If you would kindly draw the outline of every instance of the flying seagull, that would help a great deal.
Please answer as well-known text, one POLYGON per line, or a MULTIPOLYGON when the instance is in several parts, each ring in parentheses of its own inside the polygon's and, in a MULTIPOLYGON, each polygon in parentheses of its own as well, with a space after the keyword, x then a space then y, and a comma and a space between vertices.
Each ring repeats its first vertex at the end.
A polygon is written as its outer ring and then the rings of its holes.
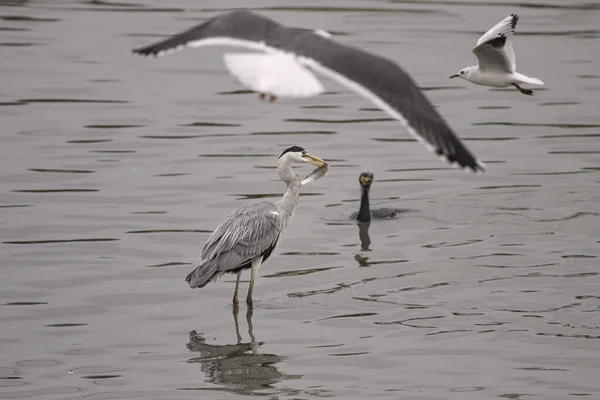
POLYGON ((277 96, 313 96, 323 91, 322 86, 312 71, 318 72, 355 91, 402 123, 409 133, 436 154, 449 162, 476 172, 483 172, 486 166, 471 153, 442 118, 409 75, 395 63, 382 57, 335 41, 326 32, 284 26, 272 20, 247 10, 236 10, 216 16, 199 25, 160 42, 132 50, 134 54, 145 56, 160 56, 185 47, 198 47, 219 45, 243 47, 264 52, 248 54, 225 54, 225 63, 230 72, 243 83, 260 93, 263 98, 267 93, 272 101, 277 96))
POLYGON ((450 77, 453 78, 460 77, 475 84, 494 87, 503 87, 514 86, 522 93, 528 95, 533 95, 533 91, 529 89, 523 89, 519 85, 524 83, 536 85, 544 85, 542 80, 536 78, 532 78, 516 72, 516 66, 515 55, 513 47, 513 39, 515 28, 519 18, 517 14, 511 14, 493 27, 478 39, 477 44, 472 50, 479 60, 479 65, 466 67, 450 77))

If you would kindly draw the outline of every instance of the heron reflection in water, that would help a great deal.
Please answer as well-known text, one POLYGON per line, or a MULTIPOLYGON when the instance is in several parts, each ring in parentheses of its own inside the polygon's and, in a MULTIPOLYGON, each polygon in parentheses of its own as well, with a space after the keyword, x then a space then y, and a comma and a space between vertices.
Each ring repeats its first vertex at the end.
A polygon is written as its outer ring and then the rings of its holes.
POLYGON ((286 185, 286 190, 281 199, 274 203, 268 202, 261 202, 246 205, 229 214, 214 231, 201 252, 202 262, 196 269, 187 275, 186 280, 191 288, 200 288, 220 277, 225 273, 236 273, 237 277, 233 301, 234 306, 238 306, 238 291, 242 270, 251 269, 251 276, 246 301, 250 308, 253 304, 252 295, 256 275, 261 264, 268 259, 275 247, 283 231, 292 218, 299 201, 300 187, 310 176, 302 181, 291 167, 295 163, 310 163, 324 171, 321 176, 326 172, 328 166, 325 161, 311 154, 301 147, 293 145, 284 150, 278 158, 277 169, 279 177, 286 185))
POLYGON ((278 363, 285 358, 274 354, 259 353, 259 348, 263 343, 257 342, 253 333, 252 316, 253 310, 249 308, 246 315, 250 342, 244 342, 240 333, 238 319, 239 308, 233 307, 233 313, 237 340, 237 344, 216 345, 206 344, 206 338, 194 331, 190 332, 189 342, 186 346, 190 351, 200 353, 196 357, 189 359, 187 363, 199 363, 201 371, 207 375, 207 382, 224 386, 227 391, 238 394, 251 395, 260 390, 262 394, 270 389, 282 394, 289 389, 273 387, 273 385, 285 380, 300 379, 302 375, 290 375, 280 372, 277 367, 278 363))

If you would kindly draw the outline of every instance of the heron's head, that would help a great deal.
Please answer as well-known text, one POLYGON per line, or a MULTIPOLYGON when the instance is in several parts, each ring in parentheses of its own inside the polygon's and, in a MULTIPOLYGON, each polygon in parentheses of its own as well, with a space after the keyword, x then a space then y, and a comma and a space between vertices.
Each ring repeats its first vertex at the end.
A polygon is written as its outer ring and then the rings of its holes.
POLYGON ((283 162, 287 164, 296 163, 304 163, 304 162, 312 164, 320 168, 324 167, 327 163, 325 161, 313 155, 303 148, 296 145, 294 145, 287 148, 283 151, 279 157, 279 162, 283 162))
POLYGON ((474 73, 477 67, 476 66, 472 66, 470 67, 466 67, 459 71, 455 74, 451 76, 450 75, 450 79, 459 77, 468 80, 474 73))
POLYGON ((364 172, 360 174, 359 178, 359 182, 362 188, 369 188, 373 182, 374 176, 372 173, 368 172, 364 172))

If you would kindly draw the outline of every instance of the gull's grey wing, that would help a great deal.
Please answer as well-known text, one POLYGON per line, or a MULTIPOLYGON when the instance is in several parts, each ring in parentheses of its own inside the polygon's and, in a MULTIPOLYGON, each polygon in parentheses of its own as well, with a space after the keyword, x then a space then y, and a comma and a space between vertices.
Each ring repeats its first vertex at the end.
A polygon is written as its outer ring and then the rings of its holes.
POLYGON ((490 29, 479 38, 476 45, 478 46, 496 38, 501 35, 505 35, 506 39, 504 46, 504 51, 507 56, 513 72, 516 70, 516 60, 513 45, 513 38, 516 26, 519 19, 518 14, 512 14, 505 18, 490 29))
POLYGON ((447 161, 477 171, 483 171, 486 166, 471 153, 439 114, 410 76, 394 62, 384 58, 353 47, 341 44, 312 30, 286 27, 276 22, 247 10, 238 10, 217 16, 189 30, 152 45, 133 50, 136 55, 157 56, 186 46, 195 47, 214 45, 232 45, 270 52, 282 51, 294 54, 300 63, 333 79, 360 94, 401 122, 411 135, 423 143, 439 156, 443 156, 447 161))
POLYGON ((229 214, 215 230, 202 250, 201 257, 204 261, 214 260, 218 265, 217 270, 222 273, 243 268, 253 259, 259 256, 263 256, 263 261, 269 257, 276 244, 281 232, 281 217, 274 204, 266 202, 261 202, 247 205, 229 214))
MULTIPOLYGON (((160 56, 187 47, 196 47, 212 45, 231 45, 263 50, 268 50, 261 43, 276 41, 281 29, 286 27, 272 20, 255 13, 243 9, 218 15, 190 29, 159 42, 132 50, 136 54, 146 56, 160 56)), ((306 29, 300 29, 304 31, 311 31, 306 29)))
POLYGON ((310 39, 298 40, 293 43, 293 51, 300 56, 302 63, 336 81, 363 96, 400 122, 409 133, 437 155, 442 157, 452 164, 456 163, 463 168, 467 167, 474 171, 484 171, 485 165, 473 155, 456 135, 410 76, 397 64, 387 59, 309 32, 303 35, 312 35, 310 39))
POLYGON ((505 35, 501 35, 494 38, 473 48, 473 52, 477 57, 479 61, 479 69, 483 72, 503 72, 510 73, 514 72, 512 65, 504 50, 505 44, 507 39, 505 35))

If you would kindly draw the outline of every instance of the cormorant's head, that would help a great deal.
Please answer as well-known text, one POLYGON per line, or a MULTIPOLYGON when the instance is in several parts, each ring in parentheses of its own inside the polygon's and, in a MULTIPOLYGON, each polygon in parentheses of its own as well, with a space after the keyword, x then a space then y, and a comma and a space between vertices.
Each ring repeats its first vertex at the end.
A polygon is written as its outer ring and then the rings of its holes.
POLYGON ((359 178, 359 182, 362 188, 369 188, 373 182, 374 176, 372 173, 368 172, 364 172, 360 174, 359 178))

